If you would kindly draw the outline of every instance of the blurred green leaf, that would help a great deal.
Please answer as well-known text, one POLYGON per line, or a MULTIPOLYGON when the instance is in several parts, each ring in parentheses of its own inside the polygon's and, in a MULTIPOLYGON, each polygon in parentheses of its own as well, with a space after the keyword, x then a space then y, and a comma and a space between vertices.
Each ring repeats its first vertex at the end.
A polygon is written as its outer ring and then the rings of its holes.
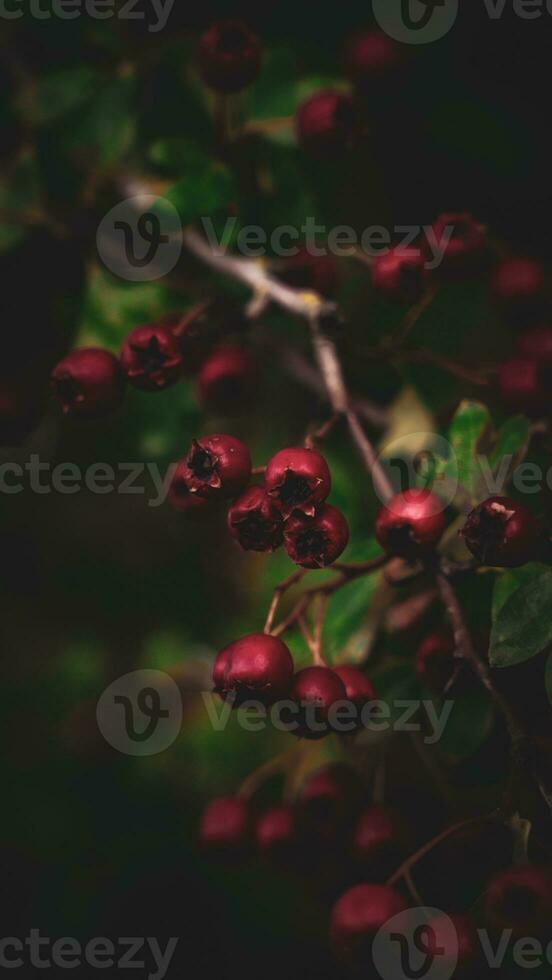
POLYGON ((53 71, 37 79, 31 88, 25 89, 24 96, 19 101, 19 110, 31 125, 38 126, 53 123, 84 103, 93 95, 101 82, 97 70, 85 64, 80 64, 53 71))
POLYGON ((195 157, 189 156, 189 169, 183 177, 165 193, 164 197, 172 203, 177 210, 183 225, 189 224, 200 218, 211 218, 220 210, 235 202, 237 191, 234 177, 226 167, 219 163, 205 158, 199 152, 195 157))
POLYGON ((125 284, 100 267, 93 267, 89 276, 82 320, 79 333, 79 344, 84 345, 102 344, 116 352, 129 331, 139 324, 150 322, 166 311, 166 291, 158 282, 125 284))
POLYGON ((486 692, 479 690, 473 693, 455 700, 450 716, 444 728, 442 736, 438 744, 440 752, 454 762, 459 762, 475 754, 488 737, 491 731, 494 717, 492 705, 486 692))
POLYGON ((508 596, 496 613, 491 635, 490 662, 492 666, 503 668, 525 662, 542 652, 552 641, 552 625, 549 614, 552 603, 552 570, 534 564, 531 575, 508 596))
MULTIPOLYGON (((376 593, 380 582, 381 573, 377 572, 363 577, 351 582, 339 590, 330 600, 325 625, 325 640, 327 649, 331 659, 336 658, 359 630, 368 615, 371 601, 376 593)), ((365 559, 367 560, 379 554, 381 550, 374 539, 367 543, 365 550, 365 559)))
POLYGON ((471 496, 475 497, 478 472, 478 465, 476 457, 479 443, 492 424, 488 408, 479 402, 465 400, 461 403, 449 428, 448 438, 455 455, 445 468, 446 475, 453 478, 456 466, 459 484, 466 489, 471 496))
POLYGON ((544 572, 547 567, 539 563, 529 563, 521 567, 508 570, 499 575, 494 586, 492 604, 492 620, 495 621, 500 611, 510 596, 523 585, 531 583, 539 573, 544 572))

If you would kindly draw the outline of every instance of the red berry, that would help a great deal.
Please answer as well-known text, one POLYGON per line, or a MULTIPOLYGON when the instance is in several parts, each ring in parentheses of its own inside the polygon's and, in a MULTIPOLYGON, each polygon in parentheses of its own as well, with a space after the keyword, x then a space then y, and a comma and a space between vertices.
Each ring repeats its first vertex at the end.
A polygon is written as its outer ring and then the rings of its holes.
POLYGON ((92 419, 108 415, 116 409, 122 402, 125 386, 124 379, 118 359, 108 351, 97 348, 82 348, 71 351, 54 369, 51 376, 55 394, 61 404, 64 413, 75 417, 92 419))
POLYGON ((539 314, 544 309, 544 302, 545 270, 539 261, 528 258, 511 257, 503 260, 495 270, 492 279, 492 288, 496 300, 504 312, 516 320, 530 318, 539 314))
POLYGON ((501 496, 494 496, 489 498, 471 512, 461 533, 469 550, 481 564, 500 567, 519 567, 534 558, 539 536, 539 526, 537 521, 524 505, 510 498, 501 496))
POLYGON ((200 492, 191 492, 189 484, 190 471, 186 460, 182 460, 177 466, 172 479, 168 495, 169 501, 174 509, 192 518, 205 517, 213 511, 213 497, 204 495, 200 492))
POLYGON ((430 691, 441 695, 454 674, 455 666, 455 644, 452 635, 445 631, 437 631, 428 635, 423 641, 419 647, 416 658, 416 669, 418 677, 427 687, 430 691))
POLYGON ((376 524, 376 536, 379 543, 388 553, 407 558, 415 558, 433 550, 437 546, 445 528, 446 522, 443 510, 443 502, 435 495, 425 490, 411 489, 397 495, 379 512, 376 524))
POLYGON ((491 880, 487 890, 485 904, 486 917, 492 928, 500 931, 512 929, 516 936, 542 937, 552 932, 552 874, 550 869, 528 865, 519 865, 497 873, 491 880))
POLYGON ((296 123, 298 139, 306 151, 314 156, 322 158, 328 155, 333 156, 337 153, 341 153, 352 145, 355 127, 355 112, 352 98, 345 93, 328 90, 317 93, 309 98, 299 107, 296 123))
POLYGON ((331 914, 330 935, 333 949, 338 958, 352 968, 368 968, 372 965, 370 955, 372 942, 379 929, 395 916, 406 910, 406 904, 400 894, 389 886, 373 884, 362 884, 354 887, 341 896, 334 906, 331 914))
POLYGON ((261 68, 261 45, 259 39, 244 22, 232 20, 225 20, 214 23, 201 37, 199 48, 199 68, 204 82, 215 91, 225 94, 235 93, 247 87, 257 79, 261 68))
POLYGON ((444 256, 436 274, 444 278, 461 278, 479 271, 482 265, 486 254, 487 240, 486 229, 470 213, 445 213, 440 216, 432 226, 432 230, 436 240, 444 250, 444 256))
POLYGON ((270 809, 261 815, 257 823, 255 836, 258 850, 262 856, 273 861, 287 863, 294 855, 297 847, 298 839, 296 814, 292 806, 282 805, 270 809))
POLYGON ((290 694, 290 698, 299 708, 299 713, 293 714, 293 721, 298 723, 298 727, 291 732, 298 737, 315 740, 325 737, 330 733, 329 714, 332 708, 337 702, 346 701, 346 692, 344 684, 334 671, 325 667, 313 666, 301 670, 295 675, 290 694))
POLYGON ((213 671, 214 689, 225 699, 233 697, 236 705, 248 700, 260 700, 266 704, 270 704, 288 695, 292 683, 294 666, 292 657, 286 645, 278 638, 265 634, 251 634, 230 644, 219 653, 216 659, 213 671))
POLYGON ((383 78, 401 66, 404 60, 402 50, 399 44, 382 32, 371 30, 355 36, 347 43, 345 51, 345 67, 347 74, 354 83, 362 87, 369 86, 376 80, 383 78))
POLYGON ((475 923, 472 919, 465 915, 456 914, 449 916, 440 916, 430 920, 428 924, 427 939, 428 950, 432 951, 439 963, 443 976, 448 975, 458 980, 477 980, 484 975, 482 964, 482 951, 475 923))
POLYGON ((277 505, 286 520, 295 510, 310 517, 315 515, 317 505, 325 501, 331 490, 331 475, 325 459, 315 450, 299 448, 281 450, 268 462, 265 474, 265 485, 267 492, 277 505))
POLYGON ((530 415, 536 415, 546 411, 549 400, 545 366, 533 357, 515 357, 501 365, 498 376, 498 385, 501 397, 505 403, 510 409, 524 412, 530 415))
POLYGON ((227 435, 210 435, 194 441, 187 456, 179 465, 176 472, 179 485, 186 485, 190 493, 209 498, 218 497, 229 498, 241 493, 250 480, 252 466, 250 452, 246 445, 237 438, 227 435))
POLYGON ((217 853, 232 852, 241 853, 246 849, 250 839, 251 825, 249 809, 247 802, 239 798, 231 797, 224 797, 212 801, 205 810, 201 818, 199 835, 201 844, 204 848, 217 853))
POLYGON ((279 510, 263 488, 253 485, 231 507, 228 514, 228 526, 231 534, 240 544, 244 550, 262 552, 273 551, 281 545, 283 540, 283 522, 279 510))
POLYGON ((518 348, 523 357, 543 363, 547 365, 552 364, 552 326, 543 325, 525 330, 518 340, 518 348))
POLYGON ((353 837, 352 846, 354 859, 370 870, 371 876, 384 876, 400 863, 400 857, 405 845, 407 835, 403 822, 398 813, 387 807, 373 805, 360 816, 353 837))
POLYGON ((299 514, 291 516, 286 522, 284 528, 284 544, 289 557, 297 564, 306 568, 324 568, 337 560, 347 546, 349 538, 349 529, 346 519, 338 509, 328 504, 324 504, 317 511, 314 518, 299 514))
POLYGON ((335 673, 339 676, 345 686, 347 700, 355 705, 359 714, 359 716, 366 704, 370 703, 376 699, 376 692, 374 686, 365 673, 355 667, 345 665, 333 668, 335 673))
POLYGON ((129 383, 139 389, 147 391, 160 391, 178 382, 182 372, 182 358, 178 341, 167 326, 153 324, 138 327, 129 334, 122 348, 120 358, 122 368, 129 383))
POLYGON ((299 801, 299 811, 302 822, 309 835, 313 834, 318 838, 328 838, 342 832, 345 825, 349 823, 358 806, 360 794, 360 782, 355 772, 349 766, 337 763, 333 763, 318 770, 308 779, 302 789, 299 801))
POLYGON ((288 259, 279 274, 281 279, 295 288, 311 290, 328 297, 334 295, 338 286, 338 276, 336 264, 334 258, 328 255, 316 256, 311 254, 305 249, 301 249, 296 255, 288 259))
POLYGON ((373 280, 375 288, 389 299, 408 305, 418 302, 422 297, 426 288, 428 277, 425 265, 425 256, 419 248, 406 248, 396 247, 376 259, 373 268, 373 280))
POLYGON ((219 411, 234 411, 250 404, 257 392, 259 380, 259 371, 257 362, 253 354, 244 347, 221 347, 212 353, 204 362, 199 372, 197 380, 199 399, 209 408, 219 411))

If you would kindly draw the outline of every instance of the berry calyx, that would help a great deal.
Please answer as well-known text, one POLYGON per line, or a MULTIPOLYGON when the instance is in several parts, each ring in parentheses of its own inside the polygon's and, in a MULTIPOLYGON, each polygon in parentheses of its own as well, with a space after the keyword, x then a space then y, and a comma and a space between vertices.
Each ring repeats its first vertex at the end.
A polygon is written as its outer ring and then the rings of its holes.
POLYGON ((455 664, 455 643, 452 635, 444 630, 431 633, 423 640, 418 649, 416 657, 416 671, 420 680, 432 692, 436 694, 442 694, 454 674, 455 664))
POLYGON ((253 354, 246 348, 228 346, 220 348, 212 353, 204 362, 197 377, 197 387, 200 400, 208 408, 219 411, 235 411, 250 404, 257 392, 259 380, 259 371, 257 362, 253 354))
POLYGON ((314 517, 297 514, 290 517, 286 522, 284 528, 284 544, 288 555, 295 563, 303 567, 313 569, 326 567, 336 561, 345 549, 349 540, 349 530, 347 522, 341 511, 329 504, 324 504, 317 511, 314 517))
POLYGON ((492 928, 500 931, 512 929, 516 936, 531 936, 540 937, 552 933, 552 874, 550 869, 529 865, 518 865, 498 873, 492 878, 486 893, 485 906, 486 918, 492 928))
POLYGON ((177 382, 182 374, 182 357, 178 341, 169 328, 161 325, 152 324, 139 327, 132 331, 125 340, 120 356, 121 366, 129 383, 140 390, 149 391, 161 391, 177 382))
POLYGON ((255 834, 257 849, 261 856, 271 861, 287 863, 294 855, 298 844, 297 821, 294 808, 288 805, 281 805, 268 810, 260 816, 256 826, 255 834))
POLYGON ((366 674, 357 668, 352 666, 345 665, 333 668, 335 672, 342 681, 345 687, 347 700, 354 704, 359 715, 365 706, 376 699, 376 692, 374 686, 366 674))
POLYGON ((345 53, 345 69, 347 74, 353 82, 361 88, 371 85, 375 80, 382 79, 402 65, 403 61, 403 54, 399 44, 382 32, 373 30, 359 34, 350 39, 346 46, 345 53))
POLYGON ((381 546, 390 554, 410 559, 422 556, 433 550, 437 546, 446 526, 443 504, 439 497, 426 490, 412 489, 396 495, 379 513, 376 524, 376 537, 381 546))
POLYGON ((383 295, 392 300, 408 305, 418 302, 422 297, 427 286, 428 276, 425 264, 425 256, 420 249, 412 247, 408 248, 396 247, 376 259, 372 271, 374 287, 383 295))
POLYGON ((295 288, 312 290, 324 296, 330 297, 334 295, 338 286, 338 276, 336 264, 334 258, 329 255, 314 256, 305 249, 300 249, 294 257, 288 258, 279 273, 280 278, 295 288))
POLYGON ((249 807, 246 801, 236 797, 223 797, 212 801, 206 808, 201 817, 199 835, 201 845, 207 850, 218 853, 241 853, 248 847, 251 830, 251 821, 249 807))
POLYGON ((528 509, 522 504, 510 498, 501 496, 494 496, 489 498, 471 512, 461 533, 469 550, 481 564, 500 567, 519 567, 534 558, 539 536, 539 526, 537 521, 528 509))
POLYGON ((314 740, 326 737, 331 731, 329 715, 334 705, 338 702, 346 700, 346 692, 344 684, 334 671, 326 667, 315 666, 301 669, 294 677, 290 693, 290 698, 299 708, 299 713, 293 714, 293 721, 298 723, 292 733, 298 737, 314 740))
POLYGON ((310 517, 314 517, 317 506, 325 501, 331 490, 331 475, 327 464, 322 455, 315 450, 300 448, 291 448, 280 451, 268 462, 265 473, 265 489, 286 520, 295 511, 310 517))
POLYGON ((439 216, 432 227, 433 234, 444 250, 442 262, 436 271, 437 275, 444 278, 461 278, 479 271, 485 257, 487 246, 487 236, 485 227, 470 214, 465 213, 445 213, 439 216))
POLYGON ((360 884, 350 889, 338 899, 331 912, 330 936, 333 949, 337 957, 352 968, 366 968, 370 966, 372 942, 379 929, 392 918, 406 910, 406 903, 400 894, 394 889, 388 886, 375 884, 360 884))
POLYGON ((205 83, 216 92, 227 94, 239 92, 254 82, 260 73, 262 57, 260 40, 245 23, 234 20, 225 20, 214 23, 201 37, 198 52, 200 73, 205 83))
POLYGON ((517 257, 511 257, 502 261, 494 271, 492 279, 492 289, 495 299, 505 314, 515 320, 524 320, 536 316, 544 307, 545 270, 540 262, 531 258, 517 257))
POLYGON ((315 94, 302 103, 297 114, 296 125, 299 142, 308 153, 315 157, 322 158, 328 155, 333 156, 337 153, 341 153, 352 145, 356 122, 356 115, 352 98, 345 93, 327 90, 315 94))
POLYGON ((228 514, 228 526, 231 533, 245 551, 267 552, 276 550, 283 542, 283 524, 280 512, 266 492, 262 487, 254 486, 248 489, 231 507, 228 514))
POLYGON ((370 870, 371 876, 384 877, 395 866, 400 862, 400 856, 404 846, 406 838, 405 828, 398 813, 388 807, 374 805, 364 812, 360 817, 353 835, 352 847, 354 859, 370 870))
POLYGON ((187 456, 179 465, 177 471, 179 483, 186 485, 190 493, 206 497, 218 496, 226 498, 235 496, 241 492, 250 480, 252 465, 249 449, 241 440, 231 436, 217 434, 194 440, 187 456))
POLYGON ((271 704, 288 694, 292 685, 294 666, 292 657, 286 645, 278 638, 265 634, 252 634, 233 642, 218 654, 213 670, 213 679, 215 691, 225 699, 232 700, 235 707, 248 700, 259 700, 264 704, 271 704))
POLYGON ((122 403, 125 387, 124 377, 118 359, 108 351, 97 348, 82 348, 71 351, 53 370, 51 376, 54 392, 65 414, 79 418, 94 419, 108 415, 122 403))

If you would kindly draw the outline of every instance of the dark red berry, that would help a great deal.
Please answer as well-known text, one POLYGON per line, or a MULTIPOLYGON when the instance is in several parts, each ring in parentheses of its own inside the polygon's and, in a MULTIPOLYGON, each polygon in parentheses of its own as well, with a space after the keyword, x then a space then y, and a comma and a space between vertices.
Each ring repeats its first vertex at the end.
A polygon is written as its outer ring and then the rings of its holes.
POLYGON ((373 280, 375 288, 389 299, 408 305, 418 302, 422 297, 427 286, 428 276, 425 264, 425 256, 419 248, 406 248, 396 247, 376 259, 373 268, 373 280))
POLYGON ((299 514, 291 516, 286 522, 284 528, 284 544, 288 555, 295 563, 303 567, 313 569, 326 567, 338 559, 347 546, 349 538, 349 530, 347 522, 341 511, 329 504, 325 504, 318 508, 314 517, 309 517, 299 514))
POLYGON ((543 311, 545 304, 544 300, 545 272, 541 263, 534 259, 519 257, 513 257, 503 260, 495 270, 492 279, 492 289, 496 300, 504 313, 515 320, 523 320, 537 316, 543 311))
POLYGON ((262 487, 254 486, 248 489, 231 507, 228 514, 228 525, 231 534, 240 544, 244 550, 262 552, 273 551, 281 545, 283 540, 283 522, 280 512, 273 501, 262 487))
POLYGON ((315 157, 322 158, 343 152, 352 145, 355 130, 356 116, 352 98, 345 93, 327 90, 315 94, 302 103, 298 111, 296 123, 298 139, 305 150, 315 157))
POLYGON ((217 497, 228 498, 238 495, 245 487, 250 480, 252 466, 250 452, 246 445, 237 438, 227 435, 210 435, 194 441, 187 456, 179 465, 177 470, 178 480, 181 485, 186 484, 190 493, 210 498, 217 497))
POLYGON ((200 842, 205 849, 217 853, 232 853, 241 854, 246 850, 249 843, 251 831, 251 819, 248 805, 246 801, 236 797, 224 797, 212 801, 206 808, 201 818, 199 834, 200 842))
POLYGON ((333 668, 335 673, 339 676, 345 686, 347 700, 354 704, 357 709, 357 713, 360 715, 365 706, 376 699, 376 692, 374 686, 366 674, 357 668, 352 666, 345 665, 333 668))
POLYGON ((354 770, 349 766, 338 763, 333 763, 318 770, 308 779, 302 789, 298 804, 301 822, 309 836, 313 835, 319 839, 327 839, 341 833, 357 811, 361 790, 359 779, 354 770))
POLYGON ((153 324, 141 326, 133 330, 126 339, 121 351, 120 358, 122 368, 129 383, 140 390, 151 391, 160 391, 178 382, 182 372, 182 356, 177 339, 167 326, 153 324))
POLYGON ((362 884, 354 887, 341 896, 334 906, 331 915, 330 936, 333 949, 337 957, 351 968, 370 968, 372 942, 379 929, 395 916, 406 910, 406 903, 400 894, 389 886, 374 884, 362 884))
POLYGON ((360 816, 353 835, 352 846, 354 859, 368 871, 373 878, 385 877, 399 864, 407 839, 407 834, 403 821, 397 812, 388 807, 373 805, 360 816))
POLYGON ((552 364, 552 326, 544 325, 539 326, 527 329, 520 335, 518 342, 518 348, 523 357, 548 365, 552 364))
POLYGON ((552 933, 552 874, 550 869, 528 865, 519 865, 500 872, 493 877, 487 889, 485 903, 486 918, 492 928, 498 931, 511 930, 517 936, 543 937, 552 933))
POLYGON ((501 496, 494 496, 489 498, 471 512, 461 533, 469 550, 481 564, 500 567, 519 567, 535 557, 539 536, 539 526, 537 521, 524 505, 510 498, 501 496))
POLYGON ((233 20, 224 20, 213 24, 202 36, 199 47, 199 67, 202 78, 209 87, 218 92, 228 94, 240 91, 254 82, 260 73, 262 56, 259 38, 245 23, 233 20))
POLYGON ((533 357, 519 356, 509 360, 501 365, 498 376, 498 386, 501 397, 504 402, 511 410, 520 411, 532 416, 546 412, 549 401, 548 391, 549 387, 548 369, 546 363, 538 360, 533 357))
POLYGON ((259 378, 259 368, 255 357, 247 348, 229 347, 220 348, 212 353, 204 362, 199 372, 197 381, 199 398, 206 407, 219 411, 234 411, 244 407, 251 403, 258 390, 259 378))
POLYGON ((435 274, 444 278, 459 278, 479 272, 486 258, 487 240, 486 228, 469 213, 445 213, 440 216, 432 226, 432 231, 436 240, 444 250, 442 261, 435 274))
POLYGON ((469 916, 457 914, 449 916, 440 916, 430 920, 427 931, 427 948, 439 962, 443 977, 447 974, 457 980, 476 980, 485 975, 482 960, 482 951, 475 923, 469 916))
POLYGON ((291 448, 280 451, 268 462, 265 474, 265 485, 267 492, 277 505, 286 520, 295 510, 309 517, 314 517, 318 505, 325 501, 331 490, 331 475, 325 459, 316 450, 300 448, 291 448))
POLYGON ((75 417, 92 419, 108 415, 116 409, 122 402, 125 386, 124 378, 118 359, 108 351, 97 348, 82 348, 71 351, 54 369, 51 376, 55 394, 61 404, 64 413, 75 417))
POLYGON ((433 550, 437 546, 445 528, 446 523, 442 502, 439 497, 425 490, 411 489, 397 495, 379 512, 376 524, 376 537, 381 546, 390 554, 408 558, 415 558, 433 550))
POLYGON ((441 695, 454 674, 455 668, 455 643, 452 635, 445 631, 435 631, 427 636, 419 646, 416 658, 416 670, 419 678, 431 692, 441 695))
POLYGON ((290 694, 290 698, 300 710, 293 715, 293 722, 298 722, 298 727, 293 730, 294 735, 311 740, 316 740, 327 736, 331 730, 331 723, 330 713, 334 705, 338 702, 346 701, 346 692, 344 684, 334 671, 325 667, 313 666, 301 670, 295 675, 290 694))
POLYGON ((297 821, 294 808, 288 805, 282 805, 271 808, 261 815, 257 823, 255 835, 257 848, 262 857, 278 863, 286 863, 294 857, 297 849, 298 840, 297 821))
POLYGON ((371 30, 358 35, 350 39, 346 46, 345 53, 345 69, 351 80, 362 88, 372 85, 374 81, 382 79, 402 66, 404 59, 402 50, 399 44, 382 32, 371 30))
POLYGON ((295 288, 311 290, 329 297, 334 295, 338 286, 338 276, 336 264, 334 258, 329 255, 316 256, 311 254, 305 249, 301 249, 297 254, 286 261, 279 274, 281 279, 295 288))
POLYGON ((182 460, 176 467, 169 490, 168 497, 170 503, 174 509, 192 518, 198 518, 205 517, 211 514, 213 509, 213 497, 205 495, 197 491, 191 492, 189 482, 190 471, 186 460, 182 460))
POLYGON ((294 666, 292 657, 286 645, 278 638, 265 634, 251 634, 230 644, 219 653, 216 659, 213 671, 214 689, 225 699, 233 699, 236 706, 248 700, 259 700, 266 704, 270 704, 288 695, 292 684, 294 666))

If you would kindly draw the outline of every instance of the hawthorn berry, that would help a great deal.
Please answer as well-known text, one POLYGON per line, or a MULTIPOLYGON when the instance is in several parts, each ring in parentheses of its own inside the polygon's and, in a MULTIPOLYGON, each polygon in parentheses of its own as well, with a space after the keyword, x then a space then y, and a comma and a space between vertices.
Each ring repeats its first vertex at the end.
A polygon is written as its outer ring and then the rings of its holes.
POLYGON ((200 823, 199 835, 200 843, 205 849, 216 853, 241 854, 246 850, 250 841, 251 829, 251 818, 248 805, 246 801, 237 797, 223 797, 212 801, 203 812, 200 823))
POLYGON ((534 558, 539 538, 539 526, 537 521, 528 509, 522 504, 510 498, 502 496, 494 496, 489 498, 471 512, 461 533, 469 550, 481 564, 500 567, 519 567, 534 558))
POLYGON ((254 82, 260 73, 262 58, 260 39, 244 22, 233 20, 223 20, 213 24, 201 37, 198 52, 200 73, 205 83, 214 91, 224 94, 232 94, 240 91, 254 82))
POLYGON ((257 392, 259 380, 259 369, 255 356, 247 348, 227 346, 215 350, 203 363, 197 376, 197 387, 200 400, 206 407, 218 411, 234 411, 249 405, 257 392))
POLYGON ((300 249, 295 256, 287 259, 279 274, 281 279, 295 288, 312 290, 324 296, 330 297, 334 295, 338 286, 338 276, 336 263, 333 257, 329 255, 314 256, 306 249, 300 249))
POLYGON ((262 487, 254 486, 248 489, 231 507, 228 514, 228 526, 231 534, 239 543, 244 550, 261 552, 274 551, 283 543, 283 522, 280 512, 273 501, 262 487))
POLYGON ((352 81, 362 89, 370 86, 377 80, 384 78, 390 73, 401 67, 404 59, 400 45, 387 35, 380 31, 370 30, 352 37, 345 46, 345 71, 352 81))
POLYGON ((445 528, 446 522, 443 510, 443 504, 439 497, 426 490, 418 489, 411 489, 397 495, 385 506, 380 510, 376 523, 376 537, 381 546, 390 554, 410 559, 422 556, 431 551, 437 546, 445 528))
POLYGON ((181 486, 186 485, 190 493, 210 498, 215 497, 229 498, 241 493, 250 480, 252 465, 249 449, 241 440, 231 436, 218 434, 203 437, 198 440, 193 440, 191 448, 186 458, 179 463, 175 477, 181 486))
POLYGON ((125 381, 118 359, 108 351, 97 348, 81 348, 72 351, 53 369, 51 378, 55 395, 59 401, 65 414, 80 418, 94 419, 108 415, 122 403, 125 387, 125 381))
POLYGON ((511 930, 517 936, 543 937, 552 933, 552 874, 551 869, 529 865, 518 865, 499 872, 491 879, 486 892, 485 905, 486 918, 492 928, 498 931, 511 930))
POLYGON ((374 686, 365 673, 355 667, 346 665, 333 668, 335 673, 339 676, 345 686, 347 700, 354 704, 359 715, 365 706, 376 699, 376 692, 374 686))
POLYGON ((455 278, 473 274, 480 269, 486 256, 487 236, 485 227, 481 224, 469 213, 444 213, 438 217, 432 227, 432 231, 436 241, 440 243, 444 251, 441 264, 436 271, 437 275, 444 278, 455 278))
POLYGON ((406 904, 399 892, 389 886, 377 884, 360 884, 350 889, 338 899, 331 912, 330 931, 331 942, 335 955, 349 967, 355 969, 369 968, 371 964, 371 949, 373 940, 379 929, 395 916, 406 910, 406 904))
POLYGON ((317 158, 332 157, 350 147, 353 141, 356 121, 356 115, 353 100, 348 94, 331 90, 327 90, 316 93, 301 104, 297 114, 296 125, 299 142, 308 153, 317 158))
POLYGON ((299 713, 293 715, 293 721, 297 723, 297 727, 293 729, 292 733, 297 736, 311 740, 317 740, 326 736, 330 733, 329 715, 334 705, 338 702, 346 700, 346 692, 344 684, 334 671, 327 667, 313 666, 300 670, 294 677, 290 693, 290 698, 299 708, 299 713))
POLYGON ((265 704, 270 704, 288 695, 292 686, 294 666, 290 652, 281 639, 265 634, 251 634, 231 643, 218 654, 213 669, 214 690, 225 699, 232 699, 237 707, 246 700, 259 700, 265 704))
POLYGON ((436 694, 442 694, 448 683, 453 676, 455 667, 455 645, 453 636, 445 630, 432 632, 423 640, 418 649, 416 657, 416 672, 422 683, 432 692, 436 694))
POLYGON ((120 359, 122 368, 129 383, 140 390, 149 391, 161 391, 177 382, 181 376, 183 363, 178 341, 168 326, 153 324, 137 327, 128 335, 121 350, 120 359))
POLYGON ((374 805, 361 814, 353 834, 352 843, 352 848, 354 859, 370 871, 371 876, 385 877, 398 864, 405 845, 407 836, 404 824, 397 812, 388 807, 374 805))
POLYGON ((357 810, 360 797, 360 784, 357 775, 350 766, 334 762, 314 772, 307 780, 302 789, 298 804, 301 822, 309 836, 326 839, 342 833, 345 825, 349 824, 357 810))
POLYGON ((257 821, 255 833, 257 848, 261 856, 272 861, 286 863, 294 857, 297 848, 298 840, 297 820, 294 808, 288 805, 281 805, 272 808, 263 813, 257 821))
POLYGON ((290 516, 284 526, 284 544, 288 555, 295 563, 303 567, 313 569, 326 567, 336 561, 345 549, 349 540, 349 530, 347 522, 341 511, 329 504, 325 504, 318 508, 314 517, 298 514, 290 516))
POLYGON ((317 506, 325 501, 331 491, 331 475, 327 464, 322 455, 315 450, 300 448, 291 448, 280 451, 268 462, 265 473, 265 485, 267 492, 277 505, 285 519, 289 518, 294 511, 310 517, 314 517, 317 506))
POLYGON ((428 922, 427 939, 428 951, 433 953, 434 957, 438 958, 444 975, 449 971, 449 976, 454 976, 455 980, 478 980, 482 976, 486 975, 483 971, 481 947, 475 922, 468 915, 455 914, 444 916, 437 916, 428 922))
POLYGON ((375 259, 372 272, 374 285, 380 293, 390 299, 408 305, 418 302, 423 296, 428 280, 424 254, 420 249, 412 247, 408 248, 396 247, 375 259))
POLYGON ((546 365, 542 365, 535 357, 517 356, 501 364, 498 375, 498 386, 501 397, 505 404, 513 410, 522 411, 529 415, 537 415, 546 410, 549 399, 548 392, 546 365))
POLYGON ((517 257, 509 257, 501 262, 494 271, 492 279, 492 290, 496 301, 504 313, 515 320, 524 320, 537 316, 544 308, 545 270, 540 262, 531 258, 517 257))
POLYGON ((212 513, 213 507, 213 498, 198 491, 191 492, 189 482, 189 469, 186 459, 178 463, 172 478, 168 494, 168 500, 174 509, 192 518, 204 517, 212 513))

